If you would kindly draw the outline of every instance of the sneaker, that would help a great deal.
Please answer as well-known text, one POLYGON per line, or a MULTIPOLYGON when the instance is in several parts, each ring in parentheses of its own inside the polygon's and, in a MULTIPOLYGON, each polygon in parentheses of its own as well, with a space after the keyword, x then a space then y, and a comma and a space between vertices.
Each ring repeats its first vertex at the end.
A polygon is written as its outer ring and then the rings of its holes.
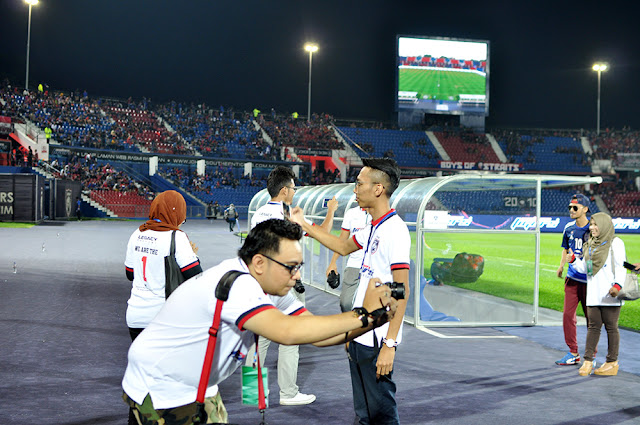
POLYGON ((613 376, 617 375, 619 367, 618 361, 614 361, 616 362, 606 362, 599 368, 594 371, 595 375, 606 376, 613 376))
POLYGON ((312 403, 316 400, 316 396, 312 394, 307 394, 299 393, 292 398, 280 398, 280 405, 304 405, 312 403))
POLYGON ((574 355, 570 352, 569 352, 561 359, 554 362, 558 365, 577 365, 579 364, 581 359, 579 353, 578 355, 574 355))
POLYGON ((593 361, 589 361, 585 360, 579 370, 579 375, 582 376, 587 376, 592 374, 596 366, 596 360, 594 359, 593 361))

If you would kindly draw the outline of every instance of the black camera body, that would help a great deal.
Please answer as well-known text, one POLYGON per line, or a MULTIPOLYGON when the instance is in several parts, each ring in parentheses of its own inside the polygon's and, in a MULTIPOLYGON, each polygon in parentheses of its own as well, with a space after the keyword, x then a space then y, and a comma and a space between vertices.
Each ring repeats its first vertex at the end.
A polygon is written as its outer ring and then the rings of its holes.
POLYGON ((386 282, 381 284, 388 286, 391 290, 391 297, 397 300, 400 300, 405 299, 405 290, 404 283, 400 282, 386 282))

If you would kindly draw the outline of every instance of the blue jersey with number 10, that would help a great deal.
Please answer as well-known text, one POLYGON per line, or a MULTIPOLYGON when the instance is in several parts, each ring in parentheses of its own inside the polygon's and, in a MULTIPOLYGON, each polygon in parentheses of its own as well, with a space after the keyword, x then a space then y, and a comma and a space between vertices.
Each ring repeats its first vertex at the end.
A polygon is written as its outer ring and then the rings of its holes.
MULTIPOLYGON (((566 225, 564 230, 562 242, 562 247, 566 249, 570 249, 575 253, 582 253, 583 244, 588 240, 589 234, 589 223, 583 227, 579 227, 574 220, 566 225)), ((586 283, 587 279, 586 274, 575 271, 572 264, 569 264, 567 273, 567 277, 577 281, 584 282, 586 283)))

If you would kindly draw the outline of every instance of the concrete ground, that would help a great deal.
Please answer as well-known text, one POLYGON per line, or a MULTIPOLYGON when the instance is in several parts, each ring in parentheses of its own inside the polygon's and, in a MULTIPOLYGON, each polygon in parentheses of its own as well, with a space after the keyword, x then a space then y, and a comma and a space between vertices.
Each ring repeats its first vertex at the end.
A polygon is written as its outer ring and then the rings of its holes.
MULTIPOLYGON (((123 262, 128 237, 141 222, 129 221, 87 221, 47 223, 27 229, 0 228, 0 424, 125 424, 128 410, 121 398, 121 382, 130 341, 124 317, 130 286, 124 274, 123 262)), ((640 363, 636 360, 640 347, 640 334, 622 330, 619 374, 615 377, 579 377, 576 367, 560 367, 553 364, 565 351, 561 327, 434 329, 428 333, 406 325, 405 340, 397 352, 395 373, 402 424, 640 424, 640 363), (453 338, 475 336, 484 338, 453 338)), ((320 348, 301 346, 298 384, 302 392, 317 394, 317 399, 312 405, 295 407, 279 406, 275 367, 277 349, 273 345, 265 365, 273 370, 270 382, 271 404, 265 415, 269 424, 352 424, 353 414, 348 366, 342 347, 320 348)), ((241 242, 222 221, 188 221, 183 228, 198 247, 204 269, 234 255, 241 242)), ((260 422, 256 407, 240 404, 240 378, 237 372, 220 386, 232 423, 253 424, 260 422)), ((338 312, 337 298, 313 288, 307 288, 307 307, 318 315, 338 312)), ((586 330, 580 327, 579 341, 584 341, 586 330)), ((599 361, 607 348, 603 340, 599 361)))

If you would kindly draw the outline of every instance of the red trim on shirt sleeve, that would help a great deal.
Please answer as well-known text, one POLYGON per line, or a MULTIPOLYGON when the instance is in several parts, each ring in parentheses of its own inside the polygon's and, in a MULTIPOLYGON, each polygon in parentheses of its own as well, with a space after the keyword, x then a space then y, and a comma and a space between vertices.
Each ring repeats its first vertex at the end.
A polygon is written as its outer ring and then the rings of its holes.
POLYGON ((292 316, 296 316, 300 315, 305 312, 308 311, 305 307, 301 307, 288 315, 292 316))
POLYGON ((199 260, 196 260, 196 261, 180 269, 182 270, 180 271, 184 272, 194 267, 199 265, 200 264, 199 260))
POLYGON ((410 267, 411 266, 407 263, 395 263, 390 265, 390 269, 392 270, 409 269, 410 267))
POLYGON ((125 266, 126 271, 133 273, 134 271, 135 270, 131 267, 129 267, 125 266))
POLYGON ((359 244, 354 234, 352 237, 353 240, 356 244, 358 248, 358 249, 362 249, 363 247, 363 246, 359 244))
POLYGON ((614 287, 616 287, 619 291, 623 288, 622 287, 620 284, 616 283, 614 283, 614 287))
POLYGON ((277 308, 271 304, 265 304, 256 307, 248 311, 243 314, 236 320, 236 324, 241 331, 245 331, 244 326, 245 322, 257 314, 267 310, 277 308))

